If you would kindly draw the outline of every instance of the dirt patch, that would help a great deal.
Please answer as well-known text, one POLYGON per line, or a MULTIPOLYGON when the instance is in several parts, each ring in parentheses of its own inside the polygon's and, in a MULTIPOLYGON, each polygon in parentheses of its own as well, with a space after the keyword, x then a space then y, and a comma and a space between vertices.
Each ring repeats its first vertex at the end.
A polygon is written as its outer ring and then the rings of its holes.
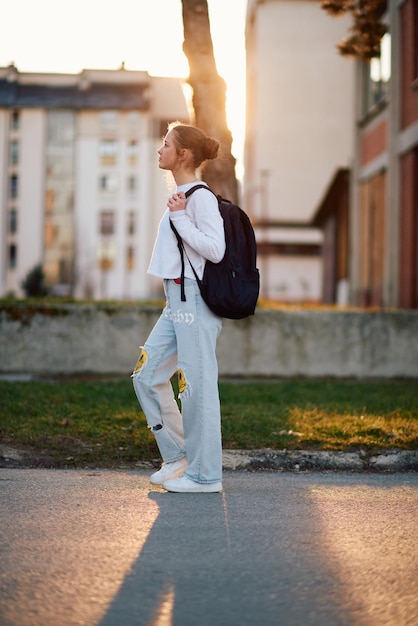
POLYGON ((59 465, 47 454, 42 453, 37 449, 32 449, 29 447, 13 447, 6 445, 0 445, 0 468, 44 468, 53 469, 59 465))

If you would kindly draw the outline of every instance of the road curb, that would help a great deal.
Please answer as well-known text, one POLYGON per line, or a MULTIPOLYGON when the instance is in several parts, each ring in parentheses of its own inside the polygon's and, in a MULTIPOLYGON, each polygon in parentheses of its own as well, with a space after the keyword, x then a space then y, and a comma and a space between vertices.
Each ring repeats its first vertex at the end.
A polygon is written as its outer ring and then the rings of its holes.
POLYGON ((223 450, 223 466, 225 470, 240 470, 255 471, 259 470, 290 471, 301 471, 305 470, 314 471, 377 471, 384 472, 407 471, 418 471, 418 451, 408 451, 392 450, 374 454, 363 451, 350 453, 327 451, 298 451, 263 449, 265 450, 223 450))
MULTIPOLYGON (((312 471, 391 472, 418 471, 418 451, 389 450, 378 454, 374 454, 365 451, 355 452, 284 450, 264 449, 260 450, 223 450, 223 470, 252 471, 312 471)), ((0 445, 0 468, 16 468, 35 467, 38 465, 28 458, 26 452, 6 445, 0 445)), ((143 469, 156 469, 152 463, 139 461, 134 465, 143 469)), ((129 465, 122 468, 128 469, 129 465)))

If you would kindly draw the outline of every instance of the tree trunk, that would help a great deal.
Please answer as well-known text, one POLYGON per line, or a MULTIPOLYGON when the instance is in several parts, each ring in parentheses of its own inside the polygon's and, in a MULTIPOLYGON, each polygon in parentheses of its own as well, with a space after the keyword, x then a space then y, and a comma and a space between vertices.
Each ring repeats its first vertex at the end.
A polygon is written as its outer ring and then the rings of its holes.
POLYGON ((215 192, 236 203, 238 200, 237 183, 235 172, 235 159, 231 154, 232 136, 226 122, 226 86, 224 81, 218 74, 215 61, 211 36, 207 0, 182 0, 183 14, 184 38, 183 49, 188 61, 190 73, 188 81, 192 88, 193 94, 194 124, 219 141, 220 145, 219 155, 217 159, 206 162, 202 174, 203 179, 215 192))

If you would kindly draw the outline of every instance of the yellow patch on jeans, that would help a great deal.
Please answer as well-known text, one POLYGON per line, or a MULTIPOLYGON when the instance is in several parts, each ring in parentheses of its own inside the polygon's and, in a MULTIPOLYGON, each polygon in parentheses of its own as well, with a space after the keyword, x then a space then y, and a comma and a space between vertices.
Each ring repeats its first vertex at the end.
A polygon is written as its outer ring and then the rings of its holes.
POLYGON ((179 394, 181 394, 185 391, 187 384, 186 378, 184 373, 182 369, 178 369, 178 384, 179 394))
POLYGON ((133 375, 137 374, 144 366, 146 364, 148 356, 146 350, 142 346, 137 362, 133 371, 133 375))

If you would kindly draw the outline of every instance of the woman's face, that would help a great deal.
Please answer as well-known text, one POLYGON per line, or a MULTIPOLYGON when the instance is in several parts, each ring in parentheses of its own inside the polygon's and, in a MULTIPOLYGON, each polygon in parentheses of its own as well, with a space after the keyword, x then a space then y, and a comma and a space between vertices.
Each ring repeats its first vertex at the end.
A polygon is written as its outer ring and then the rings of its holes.
POLYGON ((163 139, 163 143, 157 152, 158 156, 158 161, 160 169, 169 170, 173 170, 178 162, 178 156, 173 134, 171 129, 163 139))

